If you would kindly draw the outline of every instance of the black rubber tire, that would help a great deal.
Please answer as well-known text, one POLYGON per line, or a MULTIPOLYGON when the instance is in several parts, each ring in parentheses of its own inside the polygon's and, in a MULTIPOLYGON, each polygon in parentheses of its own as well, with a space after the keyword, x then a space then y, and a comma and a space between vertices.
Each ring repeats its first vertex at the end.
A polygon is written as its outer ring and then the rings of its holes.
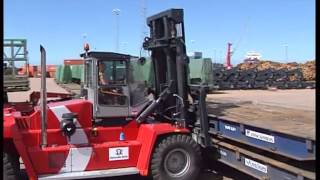
POLYGON ((8 103, 8 97, 7 92, 4 92, 3 101, 3 103, 8 103))
POLYGON ((172 135, 167 137, 160 142, 157 146, 152 156, 151 165, 151 177, 155 180, 194 180, 198 177, 201 167, 201 151, 199 146, 191 137, 187 135, 180 134, 178 135, 172 135), (189 167, 182 175, 178 177, 174 177, 170 175, 170 174, 166 172, 164 163, 165 159, 169 152, 175 149, 182 149, 187 152, 190 158, 190 162, 189 167))
POLYGON ((15 157, 14 156, 9 154, 10 153, 3 152, 3 179, 6 180, 18 180, 19 178, 19 167, 20 169, 19 159, 15 157))

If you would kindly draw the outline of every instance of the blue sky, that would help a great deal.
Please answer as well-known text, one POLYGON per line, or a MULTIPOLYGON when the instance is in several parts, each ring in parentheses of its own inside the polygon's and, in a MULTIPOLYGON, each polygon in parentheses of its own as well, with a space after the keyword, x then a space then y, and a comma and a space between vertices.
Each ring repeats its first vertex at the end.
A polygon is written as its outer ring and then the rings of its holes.
MULTIPOLYGON (((29 59, 31 64, 40 64, 40 58, 39 45, 42 44, 47 49, 47 64, 62 64, 65 58, 79 58, 79 54, 83 52, 83 41, 89 42, 91 50, 108 51, 115 51, 116 45, 116 19, 111 10, 117 8, 121 10, 119 17, 119 52, 138 55, 141 45, 141 36, 145 20, 142 15, 142 5, 144 1, 146 9, 146 17, 170 8, 184 8, 187 51, 202 51, 204 57, 211 57, 216 62, 223 63, 225 58, 227 42, 232 42, 236 48, 232 60, 233 64, 241 63, 247 51, 256 51, 262 54, 262 59, 270 59, 283 62, 291 61, 304 62, 315 58, 315 0, 89 0, 4 0, 4 38, 26 38, 28 43, 29 59), (288 60, 286 60, 284 43, 288 45, 288 60)), ((145 31, 149 30, 145 26, 145 31)))

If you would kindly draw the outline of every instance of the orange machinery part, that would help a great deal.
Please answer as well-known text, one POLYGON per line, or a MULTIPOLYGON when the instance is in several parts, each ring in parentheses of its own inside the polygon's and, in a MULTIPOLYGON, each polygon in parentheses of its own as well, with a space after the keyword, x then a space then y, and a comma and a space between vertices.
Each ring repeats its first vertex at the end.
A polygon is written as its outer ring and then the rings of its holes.
POLYGON ((65 59, 64 61, 64 65, 80 65, 84 64, 84 60, 82 59, 65 59))
MULTIPOLYGON (((29 77, 41 77, 41 70, 40 66, 35 65, 24 65, 23 67, 19 69, 19 74, 25 74, 27 70, 27 66, 28 66, 29 70, 29 77)), ((56 65, 48 65, 46 66, 47 76, 52 77, 56 76, 55 75, 56 69, 56 65)))

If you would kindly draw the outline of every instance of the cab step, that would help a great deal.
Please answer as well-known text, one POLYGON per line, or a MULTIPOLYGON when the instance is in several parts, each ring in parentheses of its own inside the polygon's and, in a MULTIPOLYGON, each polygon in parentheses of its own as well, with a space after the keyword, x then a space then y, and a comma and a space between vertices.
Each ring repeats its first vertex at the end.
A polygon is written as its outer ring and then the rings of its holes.
POLYGON ((39 178, 39 180, 52 180, 57 179, 61 180, 70 179, 83 179, 92 178, 120 176, 127 175, 138 174, 139 172, 139 170, 135 167, 130 167, 126 168, 121 168, 115 169, 101 170, 91 171, 73 172, 69 172, 57 174, 53 174, 41 175, 39 178))

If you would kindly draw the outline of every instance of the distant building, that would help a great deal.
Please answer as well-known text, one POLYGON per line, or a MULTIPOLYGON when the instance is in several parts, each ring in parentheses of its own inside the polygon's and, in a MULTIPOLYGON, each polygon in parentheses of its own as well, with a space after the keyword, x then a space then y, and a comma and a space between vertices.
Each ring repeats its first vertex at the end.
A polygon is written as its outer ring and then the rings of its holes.
POLYGON ((244 63, 255 64, 255 63, 259 63, 261 59, 261 57, 262 57, 260 53, 252 51, 249 52, 248 51, 245 60, 244 58, 244 63))
POLYGON ((82 59, 65 59, 64 61, 64 65, 83 65, 84 64, 84 60, 82 59))
POLYGON ((187 55, 191 58, 197 59, 201 59, 202 57, 202 52, 188 52, 187 55))
POLYGON ((225 66, 223 64, 219 63, 212 63, 213 70, 214 69, 221 69, 225 66))

